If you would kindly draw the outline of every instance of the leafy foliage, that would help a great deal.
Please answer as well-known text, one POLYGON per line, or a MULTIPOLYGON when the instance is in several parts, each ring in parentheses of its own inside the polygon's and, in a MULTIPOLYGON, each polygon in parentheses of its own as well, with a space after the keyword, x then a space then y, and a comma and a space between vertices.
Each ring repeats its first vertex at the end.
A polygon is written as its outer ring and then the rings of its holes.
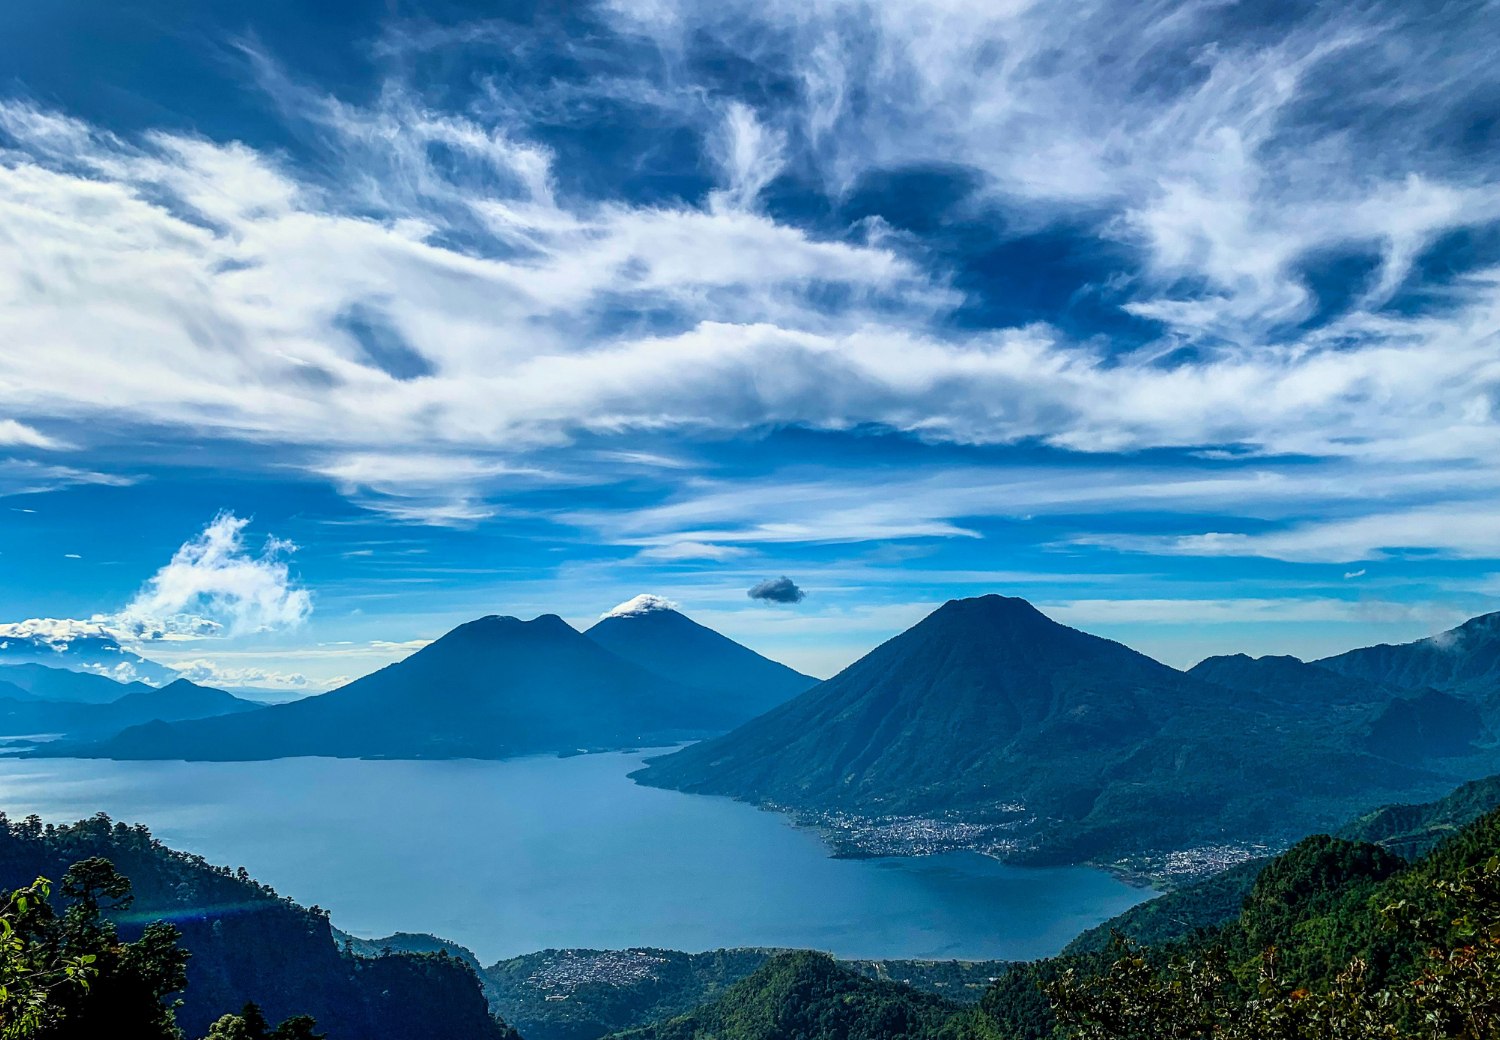
POLYGON ((274 1028, 270 1027, 259 1006, 252 1002, 247 1004, 238 1015, 226 1014, 214 1022, 204 1040, 326 1040, 326 1034, 316 1033, 316 1024, 311 1017, 303 1015, 289 1017, 274 1028))
POLYGON ((178 1040, 172 995, 185 987, 187 953, 177 945, 178 933, 170 925, 153 924, 135 942, 122 942, 104 911, 125 909, 131 901, 130 883, 105 859, 95 857, 77 863, 63 875, 61 891, 71 902, 60 916, 52 909, 49 884, 41 879, 8 895, 3 916, 3 960, 0 964, 0 1035, 48 1040, 70 1040, 109 1035, 178 1040))
POLYGON ((1500 815, 1483 818, 1418 865, 1403 871, 1375 847, 1326 838, 1310 840, 1263 871, 1241 917, 1217 939, 1154 953, 1124 942, 1105 970, 1088 973, 1068 968, 1048 988, 1063 1036, 1075 1040, 1169 1040, 1210 1037, 1237 1040, 1500 1040, 1500 855, 1500 815))
POLYGON ((87 990, 90 980, 96 973, 94 954, 64 952, 56 946, 36 941, 34 937, 38 916, 45 916, 51 889, 50 881, 39 878, 29 886, 9 893, 0 912, 0 1036, 7 1040, 34 1035, 56 1022, 60 1014, 60 991, 69 986, 87 990))

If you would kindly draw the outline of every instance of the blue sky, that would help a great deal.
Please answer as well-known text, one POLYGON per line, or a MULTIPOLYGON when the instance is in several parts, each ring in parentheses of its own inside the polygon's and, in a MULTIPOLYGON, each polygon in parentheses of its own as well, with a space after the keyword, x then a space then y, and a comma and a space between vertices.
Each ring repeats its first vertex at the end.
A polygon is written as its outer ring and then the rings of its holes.
POLYGON ((581 625, 635 593, 652 592, 763 652, 825 676, 951 597, 997 591, 1029 597, 1059 620, 1120 639, 1180 666, 1219 651, 1321 653, 1426 634, 1500 605, 1500 155, 1496 4, 823 2, 422 5, 391 3, 9 4, 0 23, 0 635, 107 630, 203 680, 313 690, 369 670, 476 614, 556 612, 581 625), (798 604, 749 598, 748 588, 784 574, 807 593, 798 604))

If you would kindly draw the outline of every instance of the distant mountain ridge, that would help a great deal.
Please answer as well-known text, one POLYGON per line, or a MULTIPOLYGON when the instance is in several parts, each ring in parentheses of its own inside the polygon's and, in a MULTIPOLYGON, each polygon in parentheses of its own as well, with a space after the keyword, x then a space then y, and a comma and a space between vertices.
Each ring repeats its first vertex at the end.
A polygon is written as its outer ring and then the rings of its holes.
POLYGON ((113 636, 101 634, 75 634, 53 636, 41 634, 0 636, 0 665, 19 664, 39 664, 53 668, 103 675, 123 681, 143 681, 156 684, 164 684, 178 677, 177 673, 122 646, 113 636))
POLYGON ((254 710, 260 705, 181 678, 159 688, 138 683, 122 684, 101 676, 53 669, 37 665, 12 666, 29 688, 0 681, 0 736, 57 735, 67 742, 108 737, 124 729, 157 720, 170 721, 204 718, 254 710), (55 699, 42 694, 72 695, 74 699, 55 699))
POLYGON ((669 742, 727 728, 733 716, 702 692, 658 676, 613 654, 551 614, 528 621, 493 614, 464 624, 407 658, 328 693, 225 718, 137 727, 103 743, 71 750, 90 757, 249 760, 304 755, 413 758, 500 757, 669 742))
POLYGON ((110 703, 127 694, 154 689, 143 682, 121 682, 99 673, 76 671, 57 665, 28 662, 0 665, 0 681, 12 683, 41 700, 99 704, 110 703))

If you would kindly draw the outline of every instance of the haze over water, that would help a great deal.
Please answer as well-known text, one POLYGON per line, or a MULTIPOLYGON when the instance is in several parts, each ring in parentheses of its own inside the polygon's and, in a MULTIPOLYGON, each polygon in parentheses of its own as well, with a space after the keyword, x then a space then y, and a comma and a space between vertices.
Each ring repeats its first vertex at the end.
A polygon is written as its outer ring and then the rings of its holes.
POLYGON ((1012 869, 973 853, 910 859, 834 860, 814 833, 791 826, 780 816, 732 801, 637 786, 626 778, 642 754, 604 754, 562 759, 543 757, 506 761, 367 761, 305 758, 251 763, 117 762, 101 760, 0 761, 0 802, 15 819, 34 812, 50 822, 67 822, 102 810, 125 822, 145 822, 163 842, 222 864, 241 866, 285 896, 330 910, 334 925, 369 938, 402 930, 434 933, 472 948, 483 962, 545 948, 653 946, 693 951, 732 946, 812 947, 848 957, 895 958, 1027 959, 1054 953, 1075 934, 1149 896, 1093 868, 1012 869))

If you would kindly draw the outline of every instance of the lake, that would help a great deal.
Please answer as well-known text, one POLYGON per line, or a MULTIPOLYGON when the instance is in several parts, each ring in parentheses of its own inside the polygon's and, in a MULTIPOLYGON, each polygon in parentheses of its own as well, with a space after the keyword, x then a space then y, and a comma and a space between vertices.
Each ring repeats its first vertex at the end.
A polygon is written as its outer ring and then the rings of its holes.
POLYGON ((969 852, 910 859, 835 860, 814 832, 790 825, 785 818, 732 800, 640 787, 627 779, 641 753, 501 761, 398 762, 306 758, 250 763, 118 762, 95 760, 0 760, 0 807, 15 819, 35 812, 49 822, 66 822, 101 811, 130 823, 143 822, 166 844, 248 872, 299 902, 328 909, 336 926, 368 938, 403 930, 433 933, 470 947, 484 962, 544 948, 653 946, 692 951, 731 946, 809 947, 860 958, 1027 959, 1054 953, 1075 934, 1150 896, 1091 868, 1013 868, 969 852))

